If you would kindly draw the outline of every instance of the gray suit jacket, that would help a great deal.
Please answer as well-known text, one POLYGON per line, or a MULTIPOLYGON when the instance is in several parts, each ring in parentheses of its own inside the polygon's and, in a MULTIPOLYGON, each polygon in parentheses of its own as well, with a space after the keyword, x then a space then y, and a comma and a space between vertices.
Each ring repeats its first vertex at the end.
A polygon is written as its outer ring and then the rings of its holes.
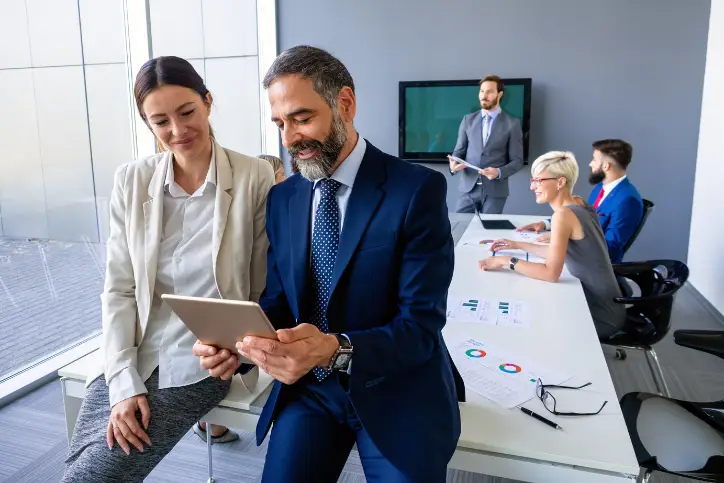
MULTIPOLYGON (((522 130, 519 120, 501 111, 494 121, 487 143, 483 148, 482 135, 482 116, 481 111, 476 111, 465 116, 460 125, 457 142, 452 154, 480 168, 492 167, 501 169, 501 178, 490 180, 483 175, 483 188, 485 195, 493 197, 507 197, 509 193, 507 178, 523 168, 523 137, 522 130)), ((475 186, 479 174, 471 169, 465 169, 455 174, 460 178, 459 185, 459 190, 464 193, 469 193, 475 186)))

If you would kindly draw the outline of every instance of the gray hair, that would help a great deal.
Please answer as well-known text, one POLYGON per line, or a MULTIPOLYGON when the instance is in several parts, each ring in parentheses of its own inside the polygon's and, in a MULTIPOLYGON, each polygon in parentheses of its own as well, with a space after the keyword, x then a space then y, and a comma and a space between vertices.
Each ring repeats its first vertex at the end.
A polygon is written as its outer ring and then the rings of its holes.
POLYGON ((279 169, 283 169, 283 163, 281 159, 277 157, 272 155, 261 154, 256 157, 268 161, 271 165, 275 174, 279 169))
POLYGON ((335 107, 338 94, 345 87, 350 87, 354 93, 355 88, 353 80, 349 72, 342 62, 324 50, 306 45, 299 45, 291 48, 281 53, 275 60, 264 77, 263 86, 266 90, 278 77, 290 75, 298 75, 311 81, 314 89, 325 101, 331 107, 335 107))

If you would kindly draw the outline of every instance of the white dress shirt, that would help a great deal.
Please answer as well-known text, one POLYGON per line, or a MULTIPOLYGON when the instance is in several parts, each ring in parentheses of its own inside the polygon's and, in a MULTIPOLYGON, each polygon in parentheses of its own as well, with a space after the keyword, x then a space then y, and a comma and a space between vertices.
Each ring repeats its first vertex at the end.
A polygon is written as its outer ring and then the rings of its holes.
MULTIPOLYGON (((483 146, 486 146, 495 121, 501 111, 500 105, 491 111, 488 111, 484 109, 481 109, 481 113, 483 118, 483 129, 482 133, 483 139, 483 146), (487 121, 487 131, 486 128, 486 119, 487 121)), ((502 176, 502 171, 497 167, 498 173, 497 179, 500 179, 502 176)))
MULTIPOLYGON (((352 151, 332 175, 330 178, 342 183, 336 194, 340 214, 340 234, 343 228, 347 206, 356 176, 366 151, 366 141, 359 135, 357 143, 352 151)), ((321 190, 318 188, 319 180, 314 182, 314 186, 311 221, 312 225, 311 235, 313 238, 313 231, 315 215, 321 199, 321 190)))
MULTIPOLYGON (((337 201, 340 213, 340 235, 342 231, 347 207, 354 183, 366 150, 366 140, 359 135, 357 143, 352 151, 342 163, 335 171, 330 178, 342 183, 336 194, 337 201)), ((321 198, 321 190, 318 188, 319 180, 314 182, 311 220, 312 226, 311 234, 312 238, 311 243, 313 243, 313 230, 315 217, 321 198)), ((350 361, 346 372, 351 375, 352 361, 350 361)), ((349 340, 346 334, 341 334, 349 340)))
POLYGON ((164 186, 162 233, 159 250, 157 271, 154 293, 146 332, 138 350, 137 367, 127 367, 109 382, 110 406, 135 395, 148 393, 144 383, 158 366, 159 370, 159 389, 190 385, 209 377, 208 372, 201 368, 197 357, 192 354, 192 347, 197 339, 177 317, 160 297, 163 293, 210 298, 220 298, 213 271, 212 240, 215 194, 217 184, 215 154, 213 146, 211 160, 205 183, 189 196, 174 180, 173 162, 169 163, 164 186))

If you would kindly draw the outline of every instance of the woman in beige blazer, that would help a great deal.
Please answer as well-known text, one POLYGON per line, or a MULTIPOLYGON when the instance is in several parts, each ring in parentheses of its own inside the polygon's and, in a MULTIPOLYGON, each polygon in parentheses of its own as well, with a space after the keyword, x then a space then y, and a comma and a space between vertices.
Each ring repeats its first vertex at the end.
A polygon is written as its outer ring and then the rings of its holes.
POLYGON ((160 57, 146 62, 137 75, 134 92, 140 115, 167 151, 121 166, 116 172, 110 206, 110 234, 107 244, 107 269, 102 304, 103 335, 98 367, 89 376, 85 398, 73 434, 63 482, 141 482, 182 437, 191 426, 226 396, 231 380, 209 377, 191 351, 195 338, 160 298, 162 293, 256 301, 265 286, 267 241, 265 229, 265 209, 267 194, 274 182, 274 174, 269 163, 225 149, 215 141, 208 122, 212 99, 201 78, 187 61, 176 57, 160 57))

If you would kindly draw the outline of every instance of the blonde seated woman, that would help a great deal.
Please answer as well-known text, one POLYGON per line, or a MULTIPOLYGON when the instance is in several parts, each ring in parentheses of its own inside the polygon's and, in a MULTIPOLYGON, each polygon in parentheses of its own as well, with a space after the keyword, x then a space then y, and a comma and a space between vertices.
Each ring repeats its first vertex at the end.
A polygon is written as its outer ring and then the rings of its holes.
POLYGON ((271 165, 275 175, 275 184, 278 184, 286 179, 284 168, 282 160, 278 157, 272 155, 263 154, 256 156, 259 158, 268 161, 271 165))
POLYGON ((532 165, 530 189, 535 192, 537 204, 548 203, 553 210, 550 245, 541 245, 504 239, 496 240, 491 247, 491 251, 518 249, 534 254, 545 259, 545 263, 536 263, 505 256, 493 256, 478 262, 482 270, 511 269, 525 276, 549 282, 558 282, 565 263, 572 275, 580 280, 599 338, 607 338, 619 331, 624 324, 626 317, 625 307, 614 302, 614 297, 620 297, 621 293, 610 260, 604 235, 595 210, 579 197, 571 194, 579 173, 577 162, 571 152, 552 151, 539 157, 532 165))

